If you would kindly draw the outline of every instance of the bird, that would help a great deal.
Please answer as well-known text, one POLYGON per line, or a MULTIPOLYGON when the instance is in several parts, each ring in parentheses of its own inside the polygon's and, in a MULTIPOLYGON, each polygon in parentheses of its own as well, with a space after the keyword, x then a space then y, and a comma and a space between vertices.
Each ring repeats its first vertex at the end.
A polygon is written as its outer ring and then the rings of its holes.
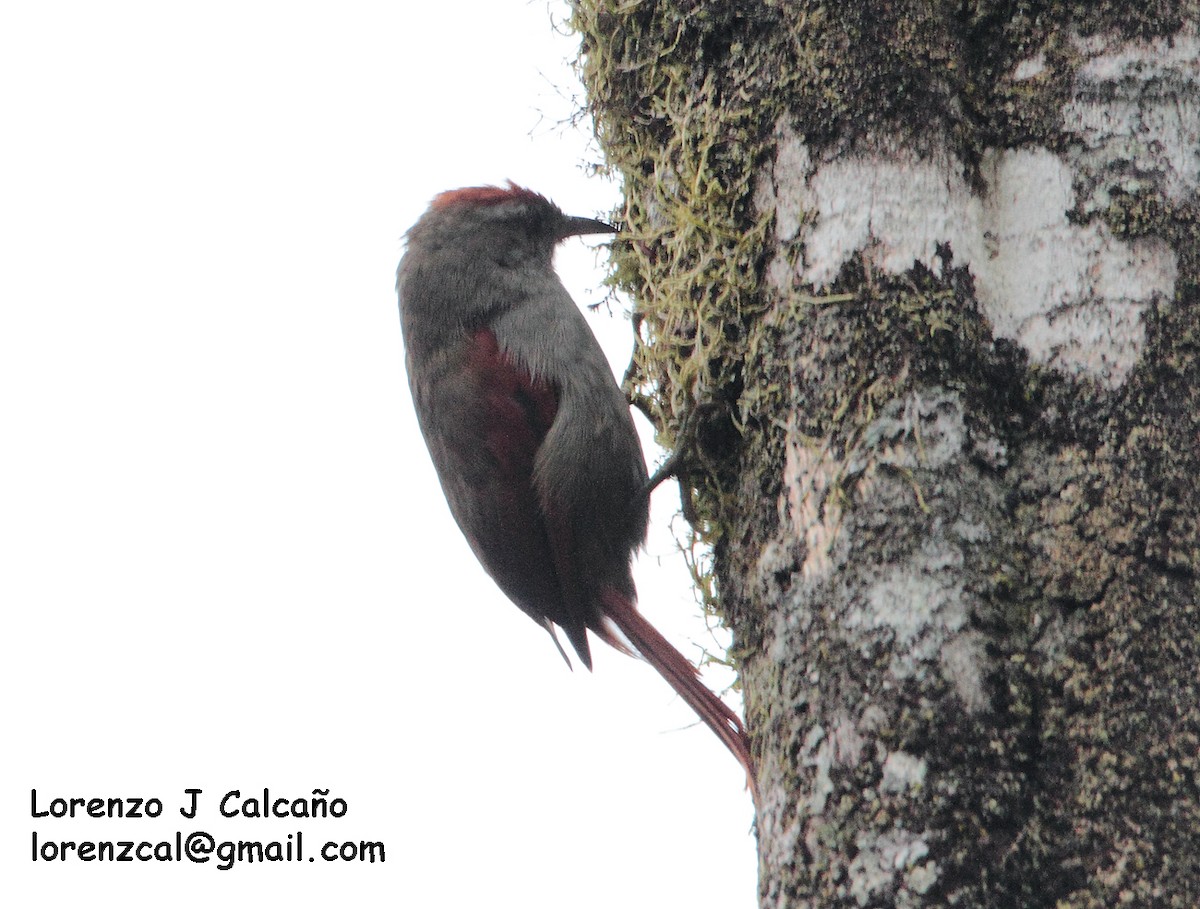
POLYGON ((570 236, 615 233, 615 227, 597 219, 567 215, 546 197, 509 181, 507 186, 471 186, 439 193, 405 235, 406 247, 396 275, 406 369, 418 422, 451 512, 476 557, 501 590, 523 612, 548 631, 569 667, 570 661, 555 632, 560 629, 584 667, 592 668, 589 634, 628 655, 639 656, 655 668, 742 764, 753 792, 755 773, 748 736, 738 715, 702 683, 696 668, 639 613, 631 563, 648 530, 650 483, 630 407, 594 334, 552 267, 555 247, 570 236))

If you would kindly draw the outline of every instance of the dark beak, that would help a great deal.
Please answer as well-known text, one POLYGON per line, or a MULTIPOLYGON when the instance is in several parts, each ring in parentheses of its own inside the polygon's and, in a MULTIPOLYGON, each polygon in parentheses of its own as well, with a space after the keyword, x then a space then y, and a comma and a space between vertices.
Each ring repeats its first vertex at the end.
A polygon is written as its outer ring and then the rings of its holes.
POLYGON ((557 235, 558 241, 573 236, 608 233, 617 233, 617 228, 605 222, 590 218, 574 216, 568 216, 563 220, 557 235))

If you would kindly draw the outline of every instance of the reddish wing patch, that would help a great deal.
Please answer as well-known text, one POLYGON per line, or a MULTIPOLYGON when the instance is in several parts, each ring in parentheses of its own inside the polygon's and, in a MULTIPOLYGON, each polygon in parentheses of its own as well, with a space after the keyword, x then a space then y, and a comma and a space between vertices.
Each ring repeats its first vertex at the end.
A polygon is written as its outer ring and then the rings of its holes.
POLYGON ((485 447, 498 463, 503 473, 515 480, 520 478, 527 484, 531 482, 533 460, 553 421, 558 409, 557 393, 551 384, 543 380, 535 380, 528 371, 515 365, 503 353, 495 336, 489 329, 479 329, 470 336, 468 360, 473 373, 481 378, 484 387, 486 424, 483 428, 485 447))
POLYGON ((519 186, 509 180, 507 188, 496 186, 476 186, 447 191, 439 194, 431 202, 431 209, 442 209, 459 205, 483 206, 518 200, 543 204, 549 204, 545 197, 531 190, 519 186))
POLYGON ((482 444, 495 469, 490 498, 504 526, 497 526, 484 536, 477 537, 477 548, 488 570, 513 601, 535 617, 546 618, 563 629, 584 664, 591 667, 586 631, 589 624, 586 604, 578 588, 576 556, 570 521, 547 509, 533 485, 534 461, 558 411, 558 392, 552 383, 536 378, 505 355, 492 331, 480 328, 469 336, 467 357, 471 373, 478 378, 484 403, 479 429, 482 444))

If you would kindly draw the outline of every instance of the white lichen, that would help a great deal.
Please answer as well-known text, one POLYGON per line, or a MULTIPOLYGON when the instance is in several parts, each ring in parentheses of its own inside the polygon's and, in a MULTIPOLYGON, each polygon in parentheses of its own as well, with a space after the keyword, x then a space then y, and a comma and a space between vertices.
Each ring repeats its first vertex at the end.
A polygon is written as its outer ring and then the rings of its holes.
POLYGON ((841 461, 830 447, 813 445, 799 434, 794 415, 789 420, 786 438, 785 461, 782 479, 781 527, 785 529, 785 539, 802 539, 804 556, 800 571, 805 580, 814 581, 830 575, 841 561, 835 551, 842 518, 842 507, 838 497, 831 494, 836 488, 843 469, 841 461))
POLYGON ((1038 52, 1037 54, 1019 61, 1013 71, 1012 78, 1014 82, 1027 80, 1043 74, 1046 70, 1046 61, 1044 52, 1038 52))
POLYGON ((1200 35, 1194 21, 1174 35, 1146 41, 1116 41, 1101 35, 1074 38, 1074 47, 1087 60, 1077 70, 1072 98, 1062 109, 1061 128, 1079 142, 1070 153, 1075 168, 1102 175, 1094 202, 1097 209, 1106 204, 1109 186, 1116 184, 1126 192, 1161 191, 1167 198, 1176 201, 1194 197, 1200 187, 1200 35))
MULTIPOLYGON (((944 265, 939 250, 949 250, 952 266, 970 269, 981 308, 991 321, 995 336, 1018 342, 1035 363, 1118 388, 1141 357, 1145 340, 1143 314, 1152 304, 1173 299, 1178 270, 1177 254, 1160 238, 1120 239, 1101 220, 1077 217, 1105 209, 1113 191, 1158 193, 1171 200, 1194 195, 1200 185, 1200 45, 1194 25, 1167 41, 1111 43, 1095 37, 1075 42, 1087 59, 1076 75, 1075 91, 1061 111, 1062 131, 1078 141, 1062 153, 1034 147, 985 151, 980 170, 986 189, 980 195, 964 180, 965 165, 947 152, 923 153, 898 145, 893 137, 870 137, 849 154, 836 150, 828 160, 814 161, 802 138, 784 123, 779 129, 775 160, 755 199, 760 208, 775 210, 777 241, 791 252, 773 257, 766 278, 785 300, 796 285, 827 289, 850 259, 860 255, 870 268, 894 275, 909 271, 917 262, 939 275, 944 265)), ((1019 80, 1038 76, 1045 61, 1037 57, 1019 63, 1011 78, 1019 80)))
POLYGON ((902 828, 878 834, 870 832, 860 834, 856 839, 857 854, 849 866, 850 884, 850 894, 860 906, 868 906, 879 896, 895 887, 899 876, 902 880, 918 862, 928 855, 928 846, 924 838, 902 828))
POLYGON ((924 759, 906 752, 897 750, 889 752, 883 764, 880 788, 885 793, 901 793, 910 789, 917 789, 923 785, 927 770, 927 765, 924 759))

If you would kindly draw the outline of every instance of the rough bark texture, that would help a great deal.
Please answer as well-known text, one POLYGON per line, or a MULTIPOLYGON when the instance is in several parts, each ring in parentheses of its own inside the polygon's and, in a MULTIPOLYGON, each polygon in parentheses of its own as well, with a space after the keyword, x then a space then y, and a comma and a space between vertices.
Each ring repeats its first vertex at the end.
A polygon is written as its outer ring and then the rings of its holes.
POLYGON ((688 413, 701 416, 697 466, 686 479, 697 532, 712 545, 717 607, 732 627, 759 770, 762 906, 1200 906, 1200 218, 1200 7, 1195 3, 1024 3, 578 1, 573 23, 583 38, 581 64, 602 145, 626 190, 614 280, 636 300, 641 341, 630 383, 670 440, 688 413))

